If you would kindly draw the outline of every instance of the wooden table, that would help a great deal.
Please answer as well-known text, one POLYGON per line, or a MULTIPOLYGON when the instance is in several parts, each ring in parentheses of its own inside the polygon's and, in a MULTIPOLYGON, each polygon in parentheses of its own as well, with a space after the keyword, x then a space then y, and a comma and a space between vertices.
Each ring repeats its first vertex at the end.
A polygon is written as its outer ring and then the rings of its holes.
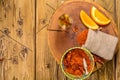
MULTIPOLYGON (((47 27, 51 18, 52 15, 57 8, 61 5, 64 0, 0 0, 0 80, 69 80, 69 79, 65 77, 60 68, 60 67, 52 56, 52 55, 48 46, 47 39, 47 27)), ((118 51, 113 60, 104 65, 102 68, 93 74, 91 76, 88 80, 120 80, 120 51, 118 51)), ((99 4, 111 13, 117 25, 119 33, 120 31, 120 4, 120 0, 90 0, 88 1, 93 1, 99 4)))

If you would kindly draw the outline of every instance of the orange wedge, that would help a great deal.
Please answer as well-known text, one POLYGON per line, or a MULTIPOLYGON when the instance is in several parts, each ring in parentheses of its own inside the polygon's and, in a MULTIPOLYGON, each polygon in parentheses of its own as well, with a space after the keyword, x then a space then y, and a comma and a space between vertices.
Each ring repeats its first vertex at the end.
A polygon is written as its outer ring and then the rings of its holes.
POLYGON ((82 10, 81 9, 80 16, 80 17, 82 21, 85 26, 91 29, 95 29, 94 30, 99 28, 99 27, 87 14, 87 13, 82 10))
POLYGON ((109 19, 102 13, 96 8, 94 7, 92 7, 91 12, 91 16, 92 18, 97 24, 102 25, 106 25, 110 23, 110 19, 109 19))

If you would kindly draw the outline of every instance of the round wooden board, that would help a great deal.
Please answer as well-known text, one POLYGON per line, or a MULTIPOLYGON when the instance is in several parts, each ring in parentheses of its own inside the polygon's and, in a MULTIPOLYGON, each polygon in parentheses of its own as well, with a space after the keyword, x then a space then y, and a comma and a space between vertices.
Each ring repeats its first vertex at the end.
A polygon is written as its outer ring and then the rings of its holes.
MULTIPOLYGON (((73 21, 72 27, 74 26, 77 26, 79 31, 76 33, 73 32, 71 27, 70 31, 69 29, 69 33, 63 32, 54 31, 50 31, 48 30, 48 41, 50 49, 54 57, 58 62, 59 63, 64 52, 68 49, 75 46, 78 46, 76 40, 76 35, 80 32, 86 29, 87 29, 83 24, 80 19, 79 14, 81 10, 84 10, 90 17, 90 10, 92 6, 94 6, 104 14, 110 19, 111 19, 111 22, 110 24, 103 27, 102 31, 111 35, 117 36, 117 31, 116 26, 112 18, 111 17, 111 15, 104 9, 99 5, 93 2, 88 2, 77 0, 70 0, 65 2, 56 10, 56 11, 52 17, 51 21, 48 27, 48 29, 51 29, 58 30, 61 28, 58 25, 58 19, 61 15, 66 14, 70 15, 72 17, 73 21)), ((100 64, 97 64, 97 68, 96 66, 95 69, 102 67, 101 66, 100 64), (98 66, 100 65, 100 67, 98 66)))

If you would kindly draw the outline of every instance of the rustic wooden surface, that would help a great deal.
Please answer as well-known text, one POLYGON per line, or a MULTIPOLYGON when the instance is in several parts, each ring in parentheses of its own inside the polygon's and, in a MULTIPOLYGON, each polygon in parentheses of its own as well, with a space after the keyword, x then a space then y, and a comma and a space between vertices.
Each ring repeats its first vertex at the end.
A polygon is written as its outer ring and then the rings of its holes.
POLYGON ((35 44, 34 46, 35 40, 34 41, 35 25, 35 19, 34 0, 0 0, 0 80, 34 80, 35 75, 34 72, 35 67, 34 58, 35 54, 34 49, 35 44))
MULTIPOLYGON (((60 67, 52 56, 52 55, 48 46, 47 35, 47 25, 48 25, 52 15, 57 8, 65 1, 63 0, 0 0, 0 80, 70 80, 64 76, 60 68, 60 67)), ((88 80, 120 80, 120 51, 118 51, 117 54, 112 61, 110 61, 99 70, 93 74, 91 76, 88 80)), ((89 1, 93 1, 98 3, 99 4, 111 13, 117 25, 119 33, 120 31, 120 1, 118 0, 86 0, 89 1)), ((120 50, 120 45, 119 48, 120 50)))

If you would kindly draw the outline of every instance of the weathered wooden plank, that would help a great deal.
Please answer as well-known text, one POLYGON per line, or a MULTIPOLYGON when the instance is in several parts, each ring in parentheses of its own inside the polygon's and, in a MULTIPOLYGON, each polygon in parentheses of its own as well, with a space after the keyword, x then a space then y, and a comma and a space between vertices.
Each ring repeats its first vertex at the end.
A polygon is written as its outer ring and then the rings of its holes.
POLYGON ((52 1, 46 0, 48 1, 42 0, 37 0, 37 21, 36 19, 37 23, 36 29, 37 33, 36 31, 37 38, 36 41, 37 39, 36 43, 37 43, 36 47, 37 51, 36 56, 36 79, 39 80, 56 80, 58 77, 58 64, 57 66, 56 62, 52 56, 50 51, 49 50, 48 44, 47 41, 47 29, 43 27, 46 27, 47 24, 49 24, 49 21, 52 15, 56 8, 57 8, 58 4, 57 0, 50 0, 52 1))
MULTIPOLYGON (((103 69, 102 67, 99 71, 98 69, 98 75, 99 73, 98 77, 99 76, 97 80, 115 80, 115 76, 114 78, 115 74, 114 71, 115 73, 115 57, 113 60, 108 62, 108 63, 103 66, 103 69)), ((106 9, 109 13, 111 13, 113 19, 115 20, 115 0, 109 0, 111 1, 107 0, 95 0, 95 2, 96 2, 106 9)))
POLYGON ((0 0, 0 36, 0 80, 34 80, 34 25, 35 27, 34 23, 35 17, 34 18, 35 13, 34 8, 34 0, 19 0, 21 1, 15 0, 0 0))
MULTIPOLYGON (((116 56, 116 80, 120 80, 120 67, 119 66, 120 66, 120 42, 119 42, 119 50, 116 56)), ((120 1, 119 0, 116 0, 116 3, 115 4, 116 4, 116 21, 117 21, 118 32, 119 31, 119 39, 120 39, 120 1)), ((119 40, 120 41, 120 40, 119 40)))

